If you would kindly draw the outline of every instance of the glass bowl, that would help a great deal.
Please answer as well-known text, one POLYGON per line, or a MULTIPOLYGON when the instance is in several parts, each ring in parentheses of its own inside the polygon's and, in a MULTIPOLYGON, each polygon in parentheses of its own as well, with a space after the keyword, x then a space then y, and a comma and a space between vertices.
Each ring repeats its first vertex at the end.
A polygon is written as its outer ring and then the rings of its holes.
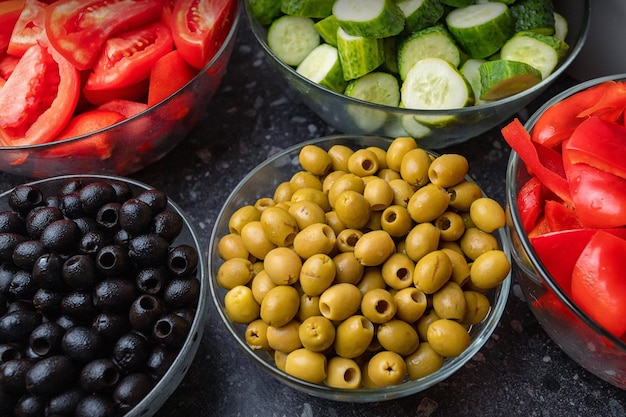
MULTIPOLYGON (((516 152, 512 151, 508 163, 506 178, 506 200, 508 219, 507 233, 511 241, 511 251, 515 265, 513 269, 515 277, 519 283, 529 307, 540 324, 553 341, 571 358, 585 369, 602 379, 622 389, 626 389, 626 342, 609 333, 588 316, 572 299, 547 271, 531 244, 527 233, 525 233, 516 199, 521 187, 530 178, 525 165, 516 152)), ((526 130, 531 131, 540 116, 546 109, 567 97, 608 80, 626 79, 626 74, 598 78, 578 84, 555 96, 538 109, 525 124, 526 130)))
MULTIPOLYGON (((365 403, 404 397, 424 390, 444 380, 461 368, 483 347, 495 329, 504 311, 510 288, 510 277, 506 278, 500 285, 486 293, 491 305, 490 311, 484 320, 470 329, 471 344, 461 355, 446 359, 442 367, 436 372, 415 380, 406 380, 400 384, 381 388, 336 389, 323 384, 310 383, 289 375, 276 367, 273 357, 269 352, 252 349, 247 343, 245 337, 246 325, 234 322, 226 312, 224 298, 227 291, 219 285, 217 277, 219 268, 223 261, 218 252, 219 239, 229 233, 229 219, 234 212, 242 206, 255 203, 258 199, 274 195, 274 191, 281 182, 289 180, 294 173, 301 170, 298 160, 299 151, 305 146, 310 144, 319 146, 326 150, 335 145, 345 145, 355 150, 371 146, 387 149, 392 139, 377 136, 341 135, 334 135, 307 141, 290 147, 276 154, 250 171, 232 191, 218 215, 210 238, 208 255, 210 278, 211 297, 221 320, 239 348, 243 350, 254 363, 262 368, 267 374, 290 387, 316 397, 339 401, 365 403)), ((502 228, 495 235, 506 255, 510 256, 502 228)))
POLYGON ((227 65, 233 50, 240 21, 239 2, 235 0, 235 17, 224 42, 209 63, 191 80, 178 90, 160 102, 137 114, 108 127, 85 135, 58 141, 26 146, 0 146, 0 171, 33 178, 44 178, 57 175, 92 173, 97 174, 110 174, 124 176, 135 172, 161 159, 179 144, 202 118, 206 117, 205 108, 217 90, 227 70, 227 65))
MULTIPOLYGON (((201 341, 207 318, 207 308, 209 297, 209 287, 206 278, 206 266, 204 254, 199 236, 192 222, 178 205, 168 198, 167 204, 164 208, 180 215, 182 219, 182 225, 180 233, 168 244, 172 248, 182 245, 188 245, 198 253, 198 264, 196 270, 184 276, 200 281, 197 303, 187 304, 187 308, 192 310, 193 318, 187 317, 190 321, 190 326, 182 344, 176 343, 170 352, 175 356, 169 354, 163 355, 159 366, 154 372, 154 384, 151 390, 132 408, 122 415, 128 417, 151 416, 155 414, 180 383, 190 367, 201 341)), ((79 181, 84 185, 95 182, 119 183, 129 187, 134 196, 154 188, 146 184, 127 178, 111 175, 78 175, 59 176, 27 183, 41 190, 44 196, 61 191, 63 185, 70 181, 79 181)), ((12 190, 8 190, 0 194, 0 211, 11 210, 8 201, 12 190)), ((154 295, 163 298, 163 288, 154 295)), ((150 353, 157 344, 150 343, 150 353)), ((120 382, 125 374, 120 370, 120 382)))
POLYGON ((448 110, 418 110, 380 105, 352 98, 334 92, 311 81, 297 73, 294 68, 281 62, 271 51, 266 41, 267 28, 258 22, 246 1, 245 12, 252 31, 265 53, 270 63, 302 101, 327 123, 342 133, 382 135, 392 137, 411 136, 419 140, 422 146, 432 149, 439 149, 466 141, 483 133, 503 122, 526 106, 559 77, 579 53, 586 39, 590 20, 590 0, 571 2, 564 0, 554 0, 555 9, 568 20, 569 29, 566 41, 569 46, 569 51, 560 66, 549 76, 534 86, 522 92, 499 101, 477 106, 448 110), (428 125, 415 121, 415 116, 422 120, 432 118, 445 119, 445 125, 428 125))

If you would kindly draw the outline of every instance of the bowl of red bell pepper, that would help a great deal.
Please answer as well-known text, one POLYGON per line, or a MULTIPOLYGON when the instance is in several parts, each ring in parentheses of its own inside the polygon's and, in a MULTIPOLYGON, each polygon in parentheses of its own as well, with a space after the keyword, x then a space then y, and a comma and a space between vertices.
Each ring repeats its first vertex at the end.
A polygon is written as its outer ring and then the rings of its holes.
POLYGON ((549 336, 575 361, 590 372, 616 386, 626 390, 626 238, 626 129, 624 113, 626 106, 626 73, 594 79, 577 85, 559 94, 547 102, 524 124, 515 119, 502 129, 503 137, 512 149, 506 177, 507 190, 508 228, 517 278, 530 308, 549 336))
POLYGON ((78 173, 130 174, 160 159, 175 147, 205 115, 206 106, 220 85, 235 42, 239 19, 238 0, 201 1, 122 0, 113 2, 62 0, 53 1, 11 0, 0 3, 0 146, 0 170, 24 176, 37 177, 78 173))

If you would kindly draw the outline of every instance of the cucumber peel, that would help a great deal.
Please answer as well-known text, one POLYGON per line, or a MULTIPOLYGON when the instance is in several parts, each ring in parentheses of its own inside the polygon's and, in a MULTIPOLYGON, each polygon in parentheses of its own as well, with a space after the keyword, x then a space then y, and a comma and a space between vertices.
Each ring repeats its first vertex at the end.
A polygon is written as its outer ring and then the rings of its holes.
POLYGON ((333 7, 332 12, 338 20, 341 28, 347 33, 354 36, 359 36, 367 38, 384 38, 397 35, 404 29, 404 15, 401 9, 397 6, 393 0, 336 0, 333 7))
POLYGON ((372 71, 381 65, 385 60, 385 55, 383 39, 361 37, 349 35, 340 27, 337 33, 337 46, 345 80, 350 80, 358 78, 372 71))
POLYGON ((281 0, 281 10, 284 14, 291 15, 314 18, 324 18, 332 14, 332 8, 335 0, 281 0))
POLYGON ((499 100, 511 96, 527 89, 539 83, 542 79, 541 72, 532 66, 523 62, 511 61, 500 59, 483 63, 479 68, 481 80, 481 93, 480 98, 484 100, 499 100))
POLYGON ((327 43, 332 46, 337 46, 337 31, 339 27, 339 24, 335 16, 331 14, 331 15, 318 21, 313 25, 323 40, 327 43))
POLYGON ((422 59, 435 57, 445 59, 456 67, 460 64, 461 56, 460 51, 453 39, 443 25, 435 25, 417 32, 411 35, 400 44, 398 48, 398 68, 401 79, 406 79, 407 74, 414 64, 422 59))
POLYGON ((544 35, 530 31, 525 31, 517 33, 502 46, 500 53, 500 58, 506 60, 523 62, 540 70, 543 79, 549 76, 561 61, 565 55, 568 49, 568 44, 553 36, 544 35))
POLYGON ((339 93, 343 93, 347 84, 343 77, 343 72, 337 49, 329 44, 321 44, 309 53, 297 68, 296 72, 310 80, 319 84, 322 86, 339 93))
POLYGON ((281 14, 281 0, 247 0, 248 3, 253 14, 262 25, 270 25, 272 21, 279 17, 281 14))
POLYGON ((434 25, 442 18, 445 12, 444 8, 439 0, 402 0, 395 3, 402 11, 405 17, 405 32, 412 33, 434 25))

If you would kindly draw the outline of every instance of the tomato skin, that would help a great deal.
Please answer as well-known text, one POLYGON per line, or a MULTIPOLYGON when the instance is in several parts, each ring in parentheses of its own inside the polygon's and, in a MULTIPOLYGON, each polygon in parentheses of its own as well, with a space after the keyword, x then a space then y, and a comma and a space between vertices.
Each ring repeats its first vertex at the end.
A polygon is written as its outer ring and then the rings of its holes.
POLYGON ((12 0, 0 2, 0 52, 4 52, 9 45, 12 29, 17 21, 24 6, 24 0, 12 0))
POLYGON ((136 84, 116 89, 90 90, 90 89, 83 88, 82 95, 86 101, 94 105, 98 106, 108 102, 114 99, 121 99, 135 101, 144 101, 148 91, 149 80, 145 79, 136 84))
POLYGON ((118 99, 114 99, 110 101, 101 105, 96 109, 100 110, 104 110, 113 111, 122 115, 126 118, 134 116, 148 109, 148 105, 144 103, 128 100, 118 99))
POLYGON ((233 0, 181 0, 177 2, 172 14, 172 21, 171 26, 176 47, 189 64, 201 70, 213 57, 223 43, 228 34, 237 10, 237 1, 233 0))
POLYGON ((86 82, 85 89, 90 90, 104 90, 117 89, 136 84, 145 79, 149 78, 152 67, 162 56, 173 50, 173 41, 170 29, 163 23, 159 21, 134 30, 128 31, 107 40, 97 61, 86 82))
POLYGON ((80 85, 80 75, 76 68, 53 49, 38 44, 31 46, 20 59, 11 76, 0 91, 0 142, 6 146, 30 145, 50 141, 59 133, 70 119, 78 101, 80 85))
POLYGON ((46 14, 45 29, 52 45, 56 49, 80 70, 85 70, 91 68, 97 60, 102 47, 109 37, 158 20, 161 16, 163 4, 161 0, 119 0, 110 2, 101 0, 59 0, 50 5, 46 14))
POLYGON ((4 53, 0 55, 0 78, 7 79, 11 74, 14 70, 20 58, 4 53))
POLYGON ((198 70, 187 63, 177 50, 173 50, 162 57, 154 65, 151 72, 148 93, 148 105, 150 106, 159 103, 182 87, 197 75, 198 70))
POLYGON ((26 0, 22 11, 13 29, 7 50, 7 53, 16 56, 22 56, 28 48, 36 43, 42 37, 45 23, 45 16, 47 4, 41 2, 36 0, 26 0))

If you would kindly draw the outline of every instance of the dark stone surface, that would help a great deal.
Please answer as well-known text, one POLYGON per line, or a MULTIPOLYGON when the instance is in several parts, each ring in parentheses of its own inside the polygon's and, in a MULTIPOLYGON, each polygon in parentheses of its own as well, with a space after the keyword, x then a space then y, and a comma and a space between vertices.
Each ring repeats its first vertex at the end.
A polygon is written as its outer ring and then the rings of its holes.
MULTIPOLYGON (((233 343, 212 306, 199 351, 184 380, 158 413, 156 417, 237 416, 359 417, 377 416, 384 417, 475 416, 572 417, 579 416, 626 417, 626 393, 600 380, 577 365, 550 340, 527 307, 518 284, 514 281, 505 314, 490 340, 468 364, 447 380, 423 392, 402 399, 370 404, 351 404, 318 399, 294 390, 267 376, 233 343)), ((169 156, 131 177, 163 190, 188 213, 200 233, 203 244, 207 246, 213 224, 223 202, 234 187, 249 170, 275 152, 300 141, 336 133, 289 92, 285 83, 276 76, 244 23, 226 77, 207 110, 205 119, 169 156)), ((504 203, 505 173, 509 149, 500 136, 498 128, 486 134, 440 152, 458 152, 468 157, 474 178, 488 194, 504 203)), ((540 98, 516 116, 524 119, 549 97, 572 84, 573 80, 562 78, 540 98)), ((0 189, 9 189, 26 179, 0 173, 0 189)))

